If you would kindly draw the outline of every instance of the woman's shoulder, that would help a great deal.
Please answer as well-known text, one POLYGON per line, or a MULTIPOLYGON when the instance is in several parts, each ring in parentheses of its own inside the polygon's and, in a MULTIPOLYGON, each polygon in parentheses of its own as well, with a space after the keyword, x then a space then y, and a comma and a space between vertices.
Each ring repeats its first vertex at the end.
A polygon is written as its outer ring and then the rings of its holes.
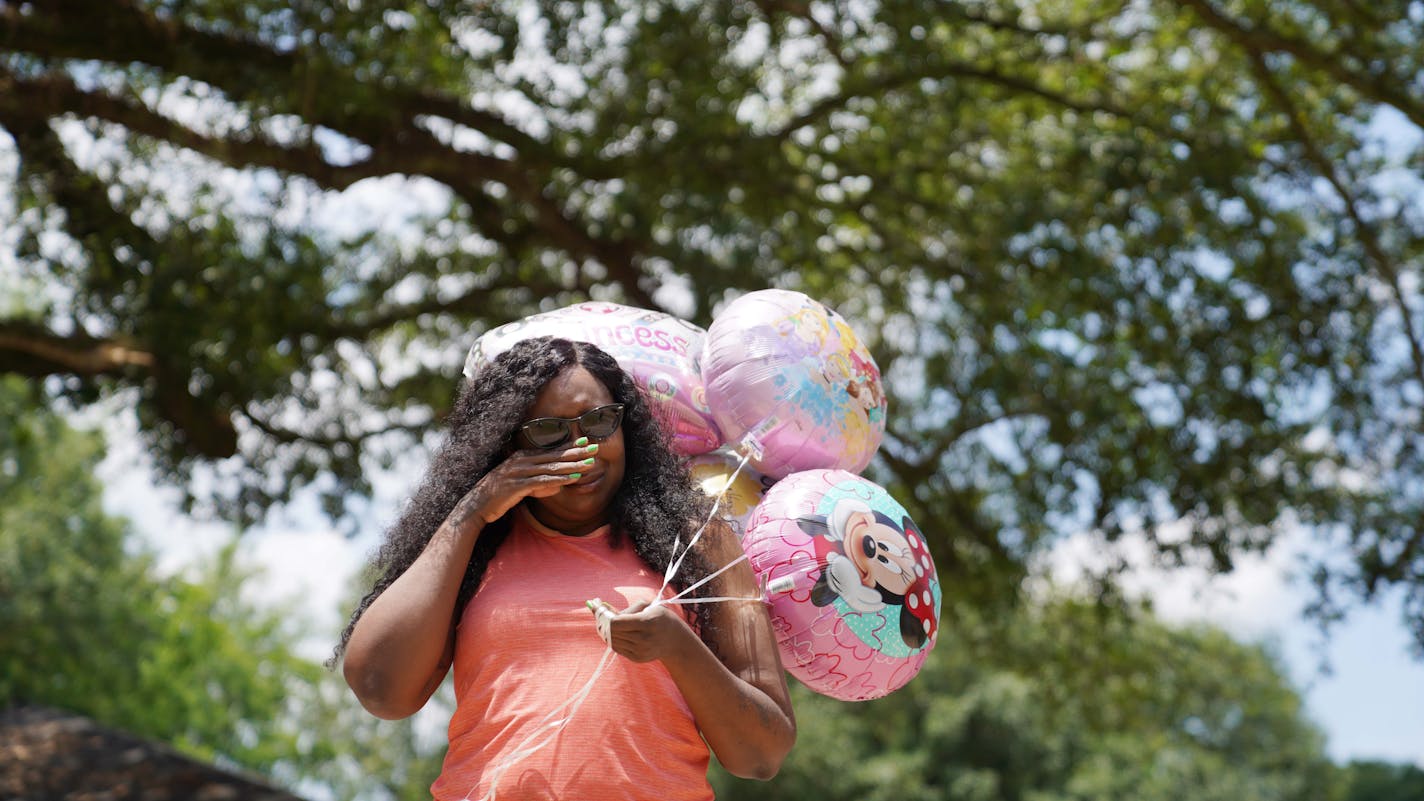
MULTIPOLYGON (((720 517, 713 516, 705 525, 699 538, 700 549, 704 555, 718 564, 724 564, 726 560, 738 558, 743 554, 741 544, 730 524, 720 517), (725 561, 716 561, 714 557, 724 557, 725 561)), ((701 526, 703 521, 698 521, 697 525, 701 526)))

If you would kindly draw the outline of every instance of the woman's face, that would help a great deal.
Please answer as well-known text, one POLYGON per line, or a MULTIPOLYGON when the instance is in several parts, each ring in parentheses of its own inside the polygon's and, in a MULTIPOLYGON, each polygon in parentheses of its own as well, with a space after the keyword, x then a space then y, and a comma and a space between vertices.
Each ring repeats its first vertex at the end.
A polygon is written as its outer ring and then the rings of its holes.
MULTIPOLYGON (((528 501, 535 516, 544 525, 567 534, 582 535, 607 522, 609 507, 623 480, 625 461, 623 430, 621 426, 607 439, 590 442, 599 446, 597 452, 589 455, 595 462, 582 470, 582 478, 553 495, 545 498, 532 498, 528 501)), ((607 387, 585 368, 575 365, 561 372, 545 385, 526 414, 526 421, 542 417, 575 418, 593 409, 616 402, 607 387)), ((572 430, 574 440, 585 435, 574 422, 572 430)), ((517 447, 526 448, 530 445, 519 436, 516 441, 517 447)), ((571 440, 563 449, 574 447, 571 440)))

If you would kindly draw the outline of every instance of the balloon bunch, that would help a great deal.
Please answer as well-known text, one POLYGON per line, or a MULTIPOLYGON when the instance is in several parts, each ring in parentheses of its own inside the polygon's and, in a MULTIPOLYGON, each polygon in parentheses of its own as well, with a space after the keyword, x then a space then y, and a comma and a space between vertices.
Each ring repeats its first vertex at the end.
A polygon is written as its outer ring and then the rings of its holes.
POLYGON ((607 303, 584 303, 491 329, 474 344, 466 363, 466 376, 521 338, 555 336, 597 344, 633 376, 671 431, 673 448, 688 458, 693 477, 709 495, 722 498, 723 515, 740 537, 749 562, 765 590, 783 661, 788 672, 814 691, 843 700, 875 699, 900 688, 918 673, 936 639, 942 591, 921 529, 884 489, 857 474, 869 464, 883 437, 888 406, 877 364, 841 315, 800 292, 764 289, 741 296, 724 308, 706 331, 666 314, 607 303))

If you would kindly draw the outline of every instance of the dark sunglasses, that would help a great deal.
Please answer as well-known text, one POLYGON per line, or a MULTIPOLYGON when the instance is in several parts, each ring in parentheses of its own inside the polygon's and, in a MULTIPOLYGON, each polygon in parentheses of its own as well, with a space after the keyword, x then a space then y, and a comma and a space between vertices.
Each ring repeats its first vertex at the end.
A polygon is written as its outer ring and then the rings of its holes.
POLYGON ((533 419, 522 424, 519 429, 529 443, 538 448, 551 449, 565 445, 573 437, 572 424, 577 423, 582 434, 592 440, 602 440, 616 432, 622 420, 625 405, 616 403, 594 408, 575 418, 546 417, 533 419))

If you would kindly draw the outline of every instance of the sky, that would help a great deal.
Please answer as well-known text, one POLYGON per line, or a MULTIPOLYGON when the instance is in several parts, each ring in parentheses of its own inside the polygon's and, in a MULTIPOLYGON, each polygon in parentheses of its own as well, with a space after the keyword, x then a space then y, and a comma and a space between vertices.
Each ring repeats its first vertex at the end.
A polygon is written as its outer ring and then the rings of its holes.
MULTIPOLYGON (((1312 590, 1294 576, 1301 557, 1315 547, 1308 536, 1299 532, 1286 536, 1266 554, 1244 557, 1233 574, 1217 577, 1195 569, 1164 571, 1152 567, 1143 542, 1128 540, 1121 553, 1133 567, 1124 580, 1129 591, 1151 599, 1158 614, 1172 623, 1210 622, 1244 641, 1264 643, 1279 655, 1290 679, 1304 697, 1307 714, 1325 732, 1328 754, 1334 761, 1381 760, 1424 765, 1424 661, 1411 657, 1397 596, 1386 596, 1378 605, 1354 610, 1323 642, 1316 628, 1301 617, 1312 590), (1331 672, 1322 673, 1322 659, 1331 672)), ((324 660, 344 619, 340 610, 353 578, 377 544, 380 534, 420 472, 408 467, 401 474, 377 478, 371 516, 357 535, 348 539, 320 515, 316 503, 304 497, 240 537, 239 554, 244 563, 260 571, 248 585, 248 600, 257 604, 294 606, 308 614, 311 634, 300 645, 303 656, 324 660)), ((85 412, 79 420, 102 427, 109 439, 110 450, 99 469, 106 511, 129 518, 139 539, 158 554, 160 570, 182 572, 215 552, 236 534, 229 524, 194 520, 179 512, 176 490, 159 487, 134 433, 136 424, 130 412, 118 408, 85 412)), ((1067 538, 1040 560, 1038 573, 1066 586, 1103 562, 1106 547, 1091 534, 1067 538)))

